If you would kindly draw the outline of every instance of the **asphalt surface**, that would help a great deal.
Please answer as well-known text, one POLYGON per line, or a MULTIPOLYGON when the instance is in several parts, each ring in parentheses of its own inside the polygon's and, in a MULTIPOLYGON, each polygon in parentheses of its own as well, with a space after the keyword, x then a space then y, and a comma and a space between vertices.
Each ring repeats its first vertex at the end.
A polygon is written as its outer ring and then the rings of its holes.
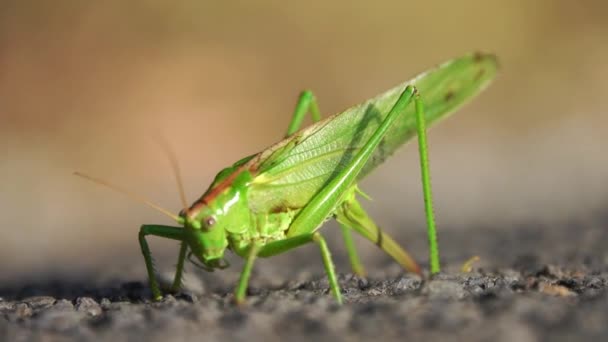
POLYGON ((308 268, 303 262, 313 264, 319 260, 307 256, 310 250, 282 259, 275 265, 268 263, 258 266, 267 270, 254 273, 246 307, 235 307, 232 302, 233 279, 238 269, 225 276, 216 272, 212 278, 191 270, 189 287, 179 294, 166 296, 160 303, 149 302, 150 292, 143 280, 132 281, 128 278, 102 282, 97 281, 56 279, 0 286, 0 340, 5 341, 129 341, 133 340, 170 341, 218 340, 225 341, 332 340, 400 340, 535 341, 608 340, 608 265, 608 217, 600 213, 593 218, 549 226, 526 224, 505 228, 479 227, 468 230, 456 229, 440 234, 446 268, 444 272, 431 278, 405 274, 388 258, 380 256, 369 278, 360 278, 347 273, 340 273, 340 282, 346 303, 339 307, 328 293, 328 284, 319 265, 308 268), (471 250, 481 256, 481 261, 473 264, 471 272, 462 273, 461 262, 471 256, 471 250), (274 268, 288 271, 274 275, 274 268))

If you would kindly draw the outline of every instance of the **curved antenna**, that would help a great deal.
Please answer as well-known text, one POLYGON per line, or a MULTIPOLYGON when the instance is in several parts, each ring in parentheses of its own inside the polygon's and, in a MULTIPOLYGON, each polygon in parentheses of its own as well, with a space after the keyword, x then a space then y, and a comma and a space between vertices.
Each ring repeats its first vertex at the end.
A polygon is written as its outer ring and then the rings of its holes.
POLYGON ((188 212, 189 208, 187 201, 182 179, 180 170, 178 162, 175 153, 167 141, 167 140, 162 137, 163 136, 159 134, 160 138, 157 142, 163 150, 169 159, 172 170, 177 183, 180 197, 183 207, 183 211, 186 217, 188 216, 188 212))
POLYGON ((150 201, 140 195, 115 185, 101 179, 96 178, 80 172, 74 172, 74 176, 75 175, 90 181, 99 185, 101 185, 127 196, 136 201, 144 204, 160 212, 169 217, 179 223, 183 220, 169 211, 150 201))

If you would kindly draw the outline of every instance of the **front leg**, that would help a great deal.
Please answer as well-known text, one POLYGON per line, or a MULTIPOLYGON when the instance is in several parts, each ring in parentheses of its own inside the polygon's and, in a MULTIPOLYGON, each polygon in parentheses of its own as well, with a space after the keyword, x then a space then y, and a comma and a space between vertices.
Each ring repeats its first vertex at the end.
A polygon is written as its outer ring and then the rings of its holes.
POLYGON ((152 235, 175 240, 184 241, 184 232, 183 228, 157 225, 142 225, 140 229, 139 236, 140 247, 145 260, 149 283, 149 285, 153 295, 153 300, 158 300, 162 299, 162 295, 155 273, 152 257, 146 238, 147 235, 152 235))

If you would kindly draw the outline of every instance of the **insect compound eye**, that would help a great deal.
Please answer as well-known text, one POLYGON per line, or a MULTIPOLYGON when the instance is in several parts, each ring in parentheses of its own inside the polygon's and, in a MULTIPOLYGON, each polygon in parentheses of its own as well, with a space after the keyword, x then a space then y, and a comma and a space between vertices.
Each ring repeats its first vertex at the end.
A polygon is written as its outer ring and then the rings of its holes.
POLYGON ((214 217, 211 216, 204 219, 205 226, 207 230, 209 230, 215 225, 216 221, 214 217))

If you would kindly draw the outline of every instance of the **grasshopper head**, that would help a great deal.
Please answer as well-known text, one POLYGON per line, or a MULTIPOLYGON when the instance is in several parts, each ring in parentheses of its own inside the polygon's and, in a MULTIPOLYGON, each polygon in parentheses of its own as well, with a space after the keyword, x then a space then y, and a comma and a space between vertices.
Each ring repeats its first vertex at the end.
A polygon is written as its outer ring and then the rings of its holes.
POLYGON ((205 266, 211 269, 218 268, 223 264, 224 252, 228 245, 228 241, 226 235, 226 230, 221 227, 218 223, 218 217, 217 213, 212 213, 205 209, 206 215, 200 218, 187 218, 185 223, 187 242, 193 255, 205 266))
POLYGON ((204 266, 210 269, 219 268, 225 268, 227 264, 224 260, 224 253, 228 245, 228 234, 232 233, 237 234, 243 232, 250 223, 250 215, 246 200, 246 187, 239 186, 238 181, 220 190, 212 189, 205 194, 186 211, 181 211, 180 216, 183 220, 187 233, 187 242, 193 255, 197 257, 204 266))

